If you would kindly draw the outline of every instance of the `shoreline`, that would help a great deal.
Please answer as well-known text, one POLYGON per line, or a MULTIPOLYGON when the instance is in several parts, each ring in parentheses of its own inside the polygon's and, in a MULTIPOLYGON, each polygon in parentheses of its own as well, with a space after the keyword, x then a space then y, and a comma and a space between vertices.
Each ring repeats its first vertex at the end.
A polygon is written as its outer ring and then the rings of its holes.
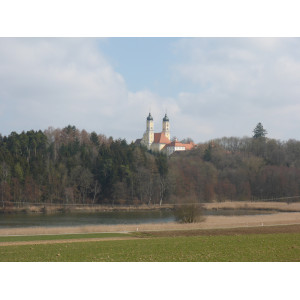
POLYGON ((88 233, 120 232, 149 231, 160 231, 183 230, 208 229, 233 228, 270 226, 300 224, 300 212, 294 212, 286 213, 282 212, 268 215, 234 216, 207 216, 204 221, 200 223, 184 224, 179 224, 174 222, 168 223, 125 225, 92 225, 68 227, 37 227, 15 228, 0 228, 0 236, 19 235, 30 235, 65 234, 88 233))
POLYGON ((102 212, 135 211, 147 211, 168 210, 172 210, 175 206, 171 204, 166 204, 161 206, 157 204, 158 205, 141 205, 137 206, 131 205, 127 206, 109 205, 62 205, 52 204, 54 205, 48 204, 40 204, 38 205, 25 205, 21 207, 8 207, 0 208, 0 216, 4 214, 8 215, 11 214, 46 214, 69 213, 93 213, 102 212))
MULTIPOLYGON (((29 214, 45 214, 68 213, 94 213, 98 212, 139 211, 173 210, 175 206, 174 204, 164 204, 160 206, 159 204, 145 205, 114 206, 110 205, 68 205, 46 204, 39 204, 37 205, 32 204, 28 205, 25 205, 21 207, 8 207, 0 208, 0 217, 4 214, 20 214, 24 213, 29 214)), ((241 201, 227 201, 223 202, 202 203, 204 210, 235 209, 242 209, 267 210, 279 212, 300 212, 300 202, 295 203, 277 202, 263 202, 241 201)))

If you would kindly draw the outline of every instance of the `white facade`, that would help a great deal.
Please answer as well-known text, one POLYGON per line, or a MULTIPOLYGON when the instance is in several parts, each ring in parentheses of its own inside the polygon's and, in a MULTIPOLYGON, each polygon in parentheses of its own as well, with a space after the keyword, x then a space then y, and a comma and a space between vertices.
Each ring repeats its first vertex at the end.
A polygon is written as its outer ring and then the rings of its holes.
POLYGON ((166 150, 167 155, 170 155, 176 151, 185 151, 186 149, 185 147, 181 146, 168 146, 167 145, 166 150))

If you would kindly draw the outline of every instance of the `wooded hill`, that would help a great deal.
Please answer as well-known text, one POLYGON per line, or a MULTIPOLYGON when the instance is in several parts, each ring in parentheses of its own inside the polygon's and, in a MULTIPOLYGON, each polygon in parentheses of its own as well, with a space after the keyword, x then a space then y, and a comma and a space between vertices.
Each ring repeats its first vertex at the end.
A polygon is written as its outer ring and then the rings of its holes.
POLYGON ((164 154, 150 153, 146 148, 133 144, 129 144, 124 140, 116 140, 94 133, 88 133, 84 130, 80 131, 73 126, 69 126, 63 129, 50 128, 45 131, 30 131, 19 134, 13 132, 8 136, 0 137, 0 197, 2 206, 25 202, 36 203, 83 204, 96 204, 129 205, 189 202, 203 202, 233 200, 267 199, 294 196, 298 196, 300 189, 300 141, 292 140, 284 142, 259 136, 253 137, 217 139, 203 144, 198 144, 196 148, 190 151, 178 152, 167 158, 164 154))

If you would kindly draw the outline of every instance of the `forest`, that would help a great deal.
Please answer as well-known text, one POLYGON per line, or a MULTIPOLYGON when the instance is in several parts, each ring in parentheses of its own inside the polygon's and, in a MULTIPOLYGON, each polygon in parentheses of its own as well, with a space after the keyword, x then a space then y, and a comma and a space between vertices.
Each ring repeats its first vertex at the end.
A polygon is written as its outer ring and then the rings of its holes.
POLYGON ((89 204, 124 205, 194 203, 231 200, 236 201, 262 200, 298 196, 300 189, 300 141, 293 140, 283 141, 267 138, 263 130, 251 137, 226 137, 199 144, 191 151, 176 152, 168 157, 161 153, 152 153, 142 146, 132 143, 128 144, 126 140, 109 138, 102 134, 90 133, 70 125, 62 129, 49 128, 44 131, 13 132, 7 136, 0 136, 0 206, 17 205, 24 203, 89 204))

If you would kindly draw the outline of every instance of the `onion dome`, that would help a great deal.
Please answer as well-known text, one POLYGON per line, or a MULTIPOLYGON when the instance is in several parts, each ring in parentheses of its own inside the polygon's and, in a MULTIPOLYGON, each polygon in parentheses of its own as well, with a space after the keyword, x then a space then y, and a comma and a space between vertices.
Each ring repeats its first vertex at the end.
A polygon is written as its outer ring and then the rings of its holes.
POLYGON ((150 112, 149 115, 147 118, 148 121, 151 121, 149 120, 153 121, 153 118, 150 112))
POLYGON ((169 119, 166 113, 165 116, 163 119, 164 122, 167 122, 165 121, 169 122, 169 119))

